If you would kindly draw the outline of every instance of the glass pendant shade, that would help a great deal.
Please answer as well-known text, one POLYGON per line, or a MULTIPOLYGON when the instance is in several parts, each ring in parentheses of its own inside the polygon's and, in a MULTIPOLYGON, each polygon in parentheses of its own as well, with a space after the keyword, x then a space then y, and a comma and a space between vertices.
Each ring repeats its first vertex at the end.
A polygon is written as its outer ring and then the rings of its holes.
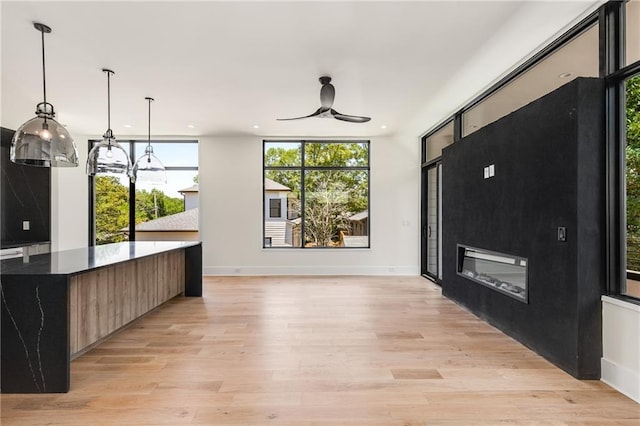
POLYGON ((160 160, 154 155, 153 147, 151 145, 151 103, 155 99, 148 97, 144 98, 148 101, 148 144, 145 149, 145 153, 137 160, 133 168, 133 172, 136 182, 149 184, 155 186, 164 185, 167 181, 166 171, 164 166, 160 160))
POLYGON ((114 72, 107 69, 102 70, 107 74, 108 98, 107 116, 108 120, 108 128, 103 136, 103 140, 93 146, 88 155, 86 166, 86 175, 93 176, 100 174, 114 175, 125 174, 131 178, 132 182, 135 181, 130 159, 128 154, 120 144, 118 144, 110 126, 110 77, 114 72))
POLYGON ((38 116, 26 122, 16 131, 12 140, 10 155, 11 161, 18 164, 43 167, 78 167, 78 155, 74 141, 66 129, 53 118, 38 116))
POLYGON ((153 185, 163 185, 167 183, 167 178, 165 168, 160 160, 154 155, 152 146, 149 144, 145 149, 145 153, 137 160, 134 166, 134 174, 137 182, 141 183, 145 183, 153 185))
POLYGON ((47 102, 46 91, 44 33, 51 33, 51 28, 41 23, 34 23, 34 28, 41 32, 42 46, 43 86, 43 93, 44 101, 36 105, 36 116, 19 127, 13 136, 10 153, 10 160, 15 163, 24 165, 44 167, 75 167, 79 164, 77 151, 74 141, 66 129, 54 119, 55 114, 53 105, 47 102))
POLYGON ((86 166, 86 174, 92 176, 99 174, 128 174, 131 178, 131 165, 128 153, 122 147, 114 138, 106 137, 94 146, 89 153, 86 166))

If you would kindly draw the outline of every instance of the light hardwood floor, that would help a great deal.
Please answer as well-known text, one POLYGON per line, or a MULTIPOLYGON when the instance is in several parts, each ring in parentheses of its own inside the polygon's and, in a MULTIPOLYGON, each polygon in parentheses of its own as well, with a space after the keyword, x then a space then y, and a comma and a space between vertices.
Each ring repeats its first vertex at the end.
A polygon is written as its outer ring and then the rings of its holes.
POLYGON ((421 277, 230 277, 205 279, 203 298, 175 298, 72 363, 71 391, 67 394, 31 395, 1 395, 2 425, 72 424, 77 425, 167 425, 190 424, 320 425, 525 424, 537 425, 588 424, 640 424, 640 406, 598 381, 578 381, 442 296, 438 287, 421 277))

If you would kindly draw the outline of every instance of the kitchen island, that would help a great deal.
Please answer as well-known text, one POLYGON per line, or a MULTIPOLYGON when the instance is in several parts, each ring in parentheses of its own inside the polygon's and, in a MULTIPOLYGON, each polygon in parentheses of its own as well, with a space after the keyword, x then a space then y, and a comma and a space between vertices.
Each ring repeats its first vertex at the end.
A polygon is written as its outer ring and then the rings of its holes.
POLYGON ((202 260, 201 243, 194 241, 144 241, 116 243, 4 260, 0 264, 1 327, 0 358, 0 389, 2 393, 52 393, 70 391, 70 361, 85 352, 121 328, 175 296, 202 297, 202 260))

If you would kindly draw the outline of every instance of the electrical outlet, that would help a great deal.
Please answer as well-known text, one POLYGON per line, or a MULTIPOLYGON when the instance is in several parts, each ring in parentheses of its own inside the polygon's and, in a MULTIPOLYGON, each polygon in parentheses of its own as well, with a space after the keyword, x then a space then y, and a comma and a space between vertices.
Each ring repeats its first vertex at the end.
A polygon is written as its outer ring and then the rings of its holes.
POLYGON ((30 221, 23 221, 22 224, 22 229, 25 231, 29 231, 30 229, 30 221))

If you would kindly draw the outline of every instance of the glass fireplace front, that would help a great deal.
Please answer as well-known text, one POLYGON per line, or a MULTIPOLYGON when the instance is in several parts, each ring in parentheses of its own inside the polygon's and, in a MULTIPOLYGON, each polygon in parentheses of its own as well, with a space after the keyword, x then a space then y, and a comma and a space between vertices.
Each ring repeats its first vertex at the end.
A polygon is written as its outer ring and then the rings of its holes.
POLYGON ((517 300, 528 303, 527 280, 527 259, 520 257, 462 245, 458 245, 457 273, 463 277, 507 295, 517 300))

